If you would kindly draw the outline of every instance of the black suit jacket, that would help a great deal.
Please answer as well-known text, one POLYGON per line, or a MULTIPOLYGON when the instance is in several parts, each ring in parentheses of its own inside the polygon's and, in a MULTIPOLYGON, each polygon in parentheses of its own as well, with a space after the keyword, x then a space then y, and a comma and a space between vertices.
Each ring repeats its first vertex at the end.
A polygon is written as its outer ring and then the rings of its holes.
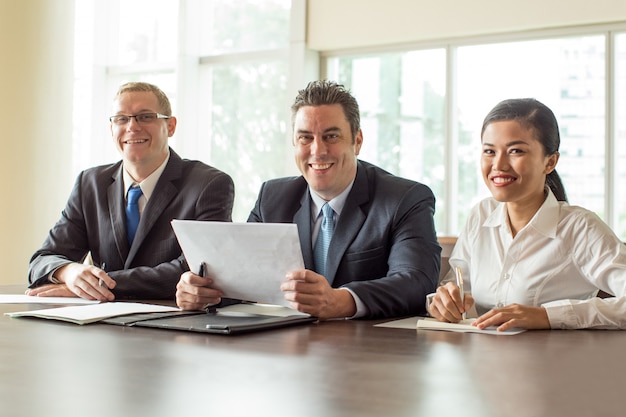
POLYGON ((176 285, 182 273, 188 269, 170 223, 172 219, 231 221, 234 193, 234 185, 230 176, 201 162, 182 159, 170 148, 170 158, 142 214, 134 242, 129 246, 126 236, 125 202, 121 161, 115 164, 91 168, 80 173, 60 219, 50 231, 42 247, 31 258, 29 270, 29 280, 31 287, 48 283, 48 274, 68 262, 82 262, 90 251, 95 265, 106 263, 107 272, 118 283, 112 291, 117 298, 159 299, 174 298, 176 285))
MULTIPOLYGON (((359 161, 355 181, 336 225, 327 258, 327 277, 334 287, 344 286, 354 291, 368 308, 367 318, 413 315, 425 313, 425 295, 435 291, 439 275, 441 250, 436 237, 433 218, 435 201, 432 191, 425 185, 395 176, 369 163, 359 161)), ((249 217, 248 222, 293 223, 297 224, 306 269, 313 269, 311 202, 308 185, 302 176, 270 180, 262 185, 256 204, 249 217)))

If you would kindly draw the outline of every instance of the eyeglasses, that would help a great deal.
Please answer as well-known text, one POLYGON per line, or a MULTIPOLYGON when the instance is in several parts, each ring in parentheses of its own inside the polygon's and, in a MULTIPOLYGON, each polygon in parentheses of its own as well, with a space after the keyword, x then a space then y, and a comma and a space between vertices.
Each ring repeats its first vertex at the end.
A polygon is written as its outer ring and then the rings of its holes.
POLYGON ((125 125, 130 122, 130 118, 135 118, 136 122, 140 124, 149 124, 154 122, 158 119, 168 119, 171 117, 169 116, 157 113, 142 113, 135 115, 116 115, 109 118, 110 122, 116 125, 121 126, 125 125))

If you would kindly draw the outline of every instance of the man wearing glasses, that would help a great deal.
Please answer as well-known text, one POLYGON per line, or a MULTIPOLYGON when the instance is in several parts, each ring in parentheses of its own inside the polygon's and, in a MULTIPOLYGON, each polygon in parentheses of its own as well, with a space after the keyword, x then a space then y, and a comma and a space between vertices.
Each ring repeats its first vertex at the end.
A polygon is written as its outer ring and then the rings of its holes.
POLYGON ((168 140, 175 132, 177 121, 172 115, 170 103, 166 95, 155 85, 133 82, 121 85, 114 99, 114 115, 110 117, 112 137, 123 159, 117 163, 88 169, 79 174, 61 218, 51 230, 43 245, 31 258, 29 269, 29 295, 79 297, 104 301, 123 298, 154 299, 174 299, 176 284, 181 274, 189 269, 185 261, 170 224, 172 219, 230 221, 234 197, 234 185, 230 176, 198 161, 183 160, 168 146, 168 140), (85 261, 89 255, 93 265, 85 261))

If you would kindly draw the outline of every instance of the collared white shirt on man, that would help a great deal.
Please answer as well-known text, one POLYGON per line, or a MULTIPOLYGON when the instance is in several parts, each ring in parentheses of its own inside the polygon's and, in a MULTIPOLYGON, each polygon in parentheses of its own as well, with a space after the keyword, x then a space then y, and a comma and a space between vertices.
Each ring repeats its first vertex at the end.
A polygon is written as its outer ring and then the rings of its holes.
POLYGON ((170 155, 169 150, 166 157, 160 166, 140 183, 135 182, 135 181, 125 168, 123 168, 123 173, 124 191, 125 189, 124 198, 126 199, 130 188, 137 185, 142 189, 142 194, 138 201, 139 211, 141 215, 157 184, 169 160, 170 155))

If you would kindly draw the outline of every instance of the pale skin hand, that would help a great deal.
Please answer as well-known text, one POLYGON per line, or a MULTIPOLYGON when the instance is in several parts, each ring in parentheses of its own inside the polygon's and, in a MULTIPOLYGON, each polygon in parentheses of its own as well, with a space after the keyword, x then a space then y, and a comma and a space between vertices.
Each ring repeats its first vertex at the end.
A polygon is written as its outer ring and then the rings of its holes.
POLYGON ((95 266, 77 263, 70 263, 58 269, 54 274, 55 278, 62 282, 62 284, 48 284, 27 290, 25 294, 33 296, 56 297, 79 297, 91 300, 108 301, 113 301, 116 296, 108 289, 112 289, 116 286, 116 282, 103 270, 95 266), (101 278, 107 287, 98 285, 101 278))
POLYGON ((430 314, 439 321, 456 323, 462 320, 462 314, 470 309, 474 303, 473 297, 469 294, 465 293, 464 302, 462 301, 459 288, 454 282, 448 282, 445 285, 438 287, 429 309, 430 314))
POLYGON ((176 288, 176 303, 178 307, 184 310, 204 310, 207 306, 217 304, 221 302, 222 292, 211 287, 213 280, 209 277, 202 277, 189 271, 182 274, 176 288))
POLYGON ((497 326, 497 331, 503 331, 514 328, 533 329, 551 329, 550 324, 546 310, 542 307, 534 307, 516 304, 512 304, 505 307, 493 309, 477 318, 473 324, 480 329, 492 326, 497 326))
POLYGON ((298 270, 289 272, 286 276, 287 281, 281 284, 281 289, 285 294, 285 299, 290 302, 291 307, 298 311, 309 314, 323 320, 333 318, 341 318, 353 316, 356 312, 356 304, 350 292, 346 290, 332 288, 325 277, 309 270, 298 270))

